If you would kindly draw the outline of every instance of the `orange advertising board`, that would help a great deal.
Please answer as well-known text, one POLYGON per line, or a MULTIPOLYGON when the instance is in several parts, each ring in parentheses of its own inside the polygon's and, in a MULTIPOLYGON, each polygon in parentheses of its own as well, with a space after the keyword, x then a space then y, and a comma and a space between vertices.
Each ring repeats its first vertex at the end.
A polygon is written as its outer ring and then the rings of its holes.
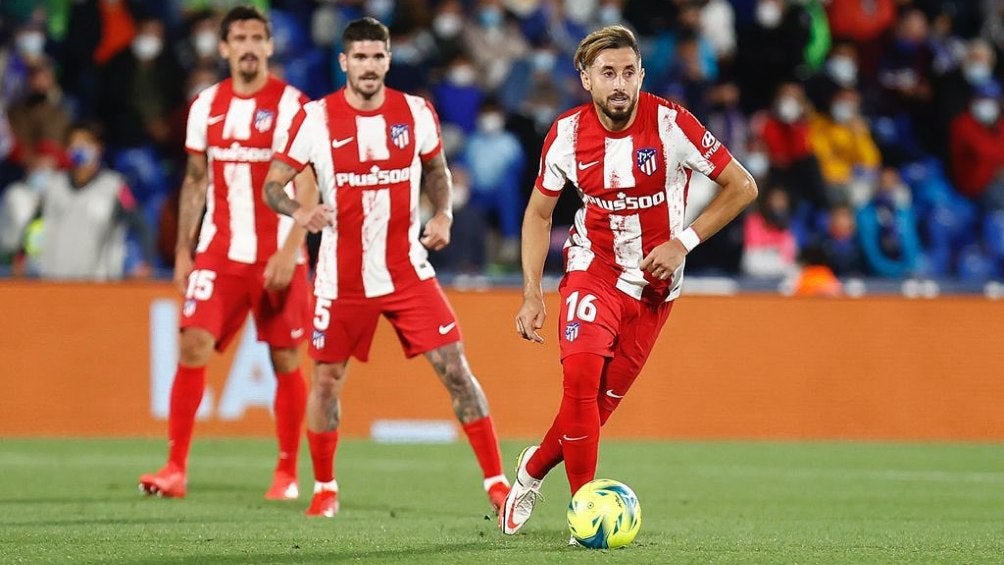
MULTIPOLYGON (((679 301, 643 373, 606 428, 606 437, 657 438, 796 438, 1004 440, 1004 302, 973 297, 912 300, 893 297, 827 300, 744 294, 737 297, 684 297, 679 301)), ((162 436, 176 357, 179 300, 167 284, 149 283, 96 285, 5 281, 0 282, 0 399, 0 436, 162 436)), ((495 290, 484 292, 448 292, 461 324, 470 361, 487 394, 502 437, 537 438, 548 428, 560 399, 561 380, 554 319, 549 320, 543 346, 520 341, 514 330, 513 315, 520 302, 517 290, 495 290)), ((405 360, 390 325, 382 321, 368 363, 351 362, 343 403, 342 433, 365 438, 379 420, 452 420, 449 398, 424 359, 405 360)), ((211 365, 197 432, 201 436, 272 435, 270 407, 274 386, 265 347, 248 331, 211 365)), ((549 312, 557 313, 557 295, 549 295, 549 312)))

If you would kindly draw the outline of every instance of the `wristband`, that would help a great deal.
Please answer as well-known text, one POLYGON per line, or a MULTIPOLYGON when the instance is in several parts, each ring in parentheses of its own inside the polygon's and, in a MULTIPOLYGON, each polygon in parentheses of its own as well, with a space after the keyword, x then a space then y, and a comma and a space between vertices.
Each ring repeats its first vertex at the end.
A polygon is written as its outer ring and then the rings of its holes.
POLYGON ((684 246, 689 254, 701 241, 700 237, 692 227, 689 227, 676 237, 684 246))

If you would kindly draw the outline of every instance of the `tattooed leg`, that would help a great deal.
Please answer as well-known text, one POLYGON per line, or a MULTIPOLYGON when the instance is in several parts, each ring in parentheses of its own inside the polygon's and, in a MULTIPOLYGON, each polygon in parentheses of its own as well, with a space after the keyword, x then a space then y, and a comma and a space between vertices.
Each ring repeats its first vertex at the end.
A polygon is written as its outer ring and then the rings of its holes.
POLYGON ((340 422, 340 397, 346 377, 347 361, 337 363, 316 363, 307 404, 307 423, 308 429, 314 432, 325 432, 337 430, 340 422))
POLYGON ((463 351, 463 346, 459 341, 425 353, 426 357, 430 362, 451 396, 454 411, 459 421, 464 424, 472 422, 488 415, 488 405, 487 400, 478 381, 471 372, 469 365, 463 351))

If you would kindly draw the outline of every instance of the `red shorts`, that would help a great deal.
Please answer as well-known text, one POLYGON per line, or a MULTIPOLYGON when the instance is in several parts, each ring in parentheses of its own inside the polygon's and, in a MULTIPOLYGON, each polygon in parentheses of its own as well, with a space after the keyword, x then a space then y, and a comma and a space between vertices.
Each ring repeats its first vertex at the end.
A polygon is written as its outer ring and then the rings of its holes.
POLYGON ((181 328, 195 327, 207 330, 216 338, 215 349, 223 351, 246 321, 249 311, 253 313, 259 340, 274 348, 294 348, 304 339, 309 322, 309 294, 306 267, 298 264, 288 288, 281 291, 267 291, 264 287, 264 265, 253 265, 225 271, 216 271, 197 257, 195 268, 191 274, 182 313, 181 328))
POLYGON ((609 282, 584 271, 574 271, 565 275, 559 286, 561 305, 558 320, 558 335, 561 359, 576 353, 588 352, 619 359, 619 363, 635 367, 638 372, 650 353, 672 308, 673 302, 663 302, 655 303, 638 300, 617 289, 609 282))
POLYGON ((380 315, 384 315, 395 329, 405 354, 409 358, 461 340, 461 332, 454 312, 436 279, 432 278, 384 296, 371 298, 361 297, 346 297, 333 300, 315 297, 315 303, 310 354, 315 361, 330 363, 347 361, 351 355, 366 362, 380 315))

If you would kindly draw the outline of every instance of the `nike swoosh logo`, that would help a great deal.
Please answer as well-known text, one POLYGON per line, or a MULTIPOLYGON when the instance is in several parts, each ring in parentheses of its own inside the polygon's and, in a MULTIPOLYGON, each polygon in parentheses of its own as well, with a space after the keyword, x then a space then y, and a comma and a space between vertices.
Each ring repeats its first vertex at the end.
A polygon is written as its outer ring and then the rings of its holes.
POLYGON ((503 509, 503 513, 506 519, 506 533, 512 532, 518 529, 521 526, 513 521, 513 512, 505 512, 505 509, 503 509))
POLYGON ((563 435, 562 438, 563 441, 576 441, 585 439, 590 436, 585 435, 578 437, 568 437, 567 435, 563 435))
POLYGON ((438 330, 441 335, 444 335, 448 333, 456 326, 456 322, 451 322, 451 323, 444 325, 439 326, 438 330))
POLYGON ((215 124, 225 119, 226 115, 222 115, 214 116, 208 118, 206 122, 210 126, 215 124))
POLYGON ((608 396, 612 398, 619 399, 623 398, 625 396, 615 394, 613 390, 611 389, 607 389, 606 394, 608 396))
POLYGON ((354 136, 339 140, 333 140, 331 144, 333 148, 339 148, 351 142, 354 138, 354 136))
POLYGON ((291 338, 296 339, 300 338, 304 335, 304 331, 301 327, 297 329, 293 330, 290 333, 291 338))
POLYGON ((598 159, 597 161, 594 161, 587 163, 578 162, 578 169, 580 170, 584 170, 589 168, 599 163, 598 159))

